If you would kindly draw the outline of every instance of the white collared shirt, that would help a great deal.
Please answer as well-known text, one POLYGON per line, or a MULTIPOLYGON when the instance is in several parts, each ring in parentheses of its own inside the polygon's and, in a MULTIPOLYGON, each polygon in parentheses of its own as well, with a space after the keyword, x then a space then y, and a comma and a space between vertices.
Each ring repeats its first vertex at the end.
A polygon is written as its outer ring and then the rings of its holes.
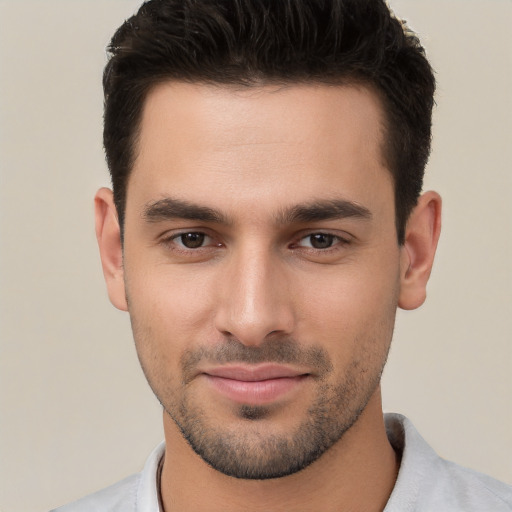
MULTIPOLYGON (((420 435, 408 419, 399 414, 385 414, 388 437, 396 452, 402 453, 400 469, 396 483, 389 500, 383 512, 512 512, 512 487, 487 476, 440 458, 420 435)), ((157 478, 159 465, 165 450, 163 441, 149 456, 142 472, 131 476, 116 484, 51 512, 160 512, 157 478)))

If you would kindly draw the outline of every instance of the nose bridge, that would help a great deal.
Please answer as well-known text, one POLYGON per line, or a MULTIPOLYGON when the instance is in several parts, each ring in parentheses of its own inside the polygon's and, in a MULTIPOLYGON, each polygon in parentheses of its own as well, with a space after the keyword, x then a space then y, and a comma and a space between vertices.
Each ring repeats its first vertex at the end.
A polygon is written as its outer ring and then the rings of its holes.
POLYGON ((278 254, 269 247, 256 243, 247 243, 232 254, 226 263, 225 274, 226 279, 222 283, 222 297, 217 310, 217 329, 236 338, 245 345, 256 345, 264 341, 269 334, 273 333, 290 334, 293 327, 293 310, 282 262, 278 254))

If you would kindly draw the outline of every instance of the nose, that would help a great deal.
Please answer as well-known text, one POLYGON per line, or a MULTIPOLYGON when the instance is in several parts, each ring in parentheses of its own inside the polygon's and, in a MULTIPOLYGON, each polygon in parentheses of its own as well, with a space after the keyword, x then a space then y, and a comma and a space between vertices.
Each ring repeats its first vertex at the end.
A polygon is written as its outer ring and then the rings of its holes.
POLYGON ((286 335, 291 335, 294 327, 294 309, 289 280, 280 258, 269 250, 258 249, 245 251, 226 260, 224 277, 219 285, 219 302, 216 308, 215 322, 217 330, 226 336, 233 337, 246 346, 257 346, 266 340, 269 336, 286 335))

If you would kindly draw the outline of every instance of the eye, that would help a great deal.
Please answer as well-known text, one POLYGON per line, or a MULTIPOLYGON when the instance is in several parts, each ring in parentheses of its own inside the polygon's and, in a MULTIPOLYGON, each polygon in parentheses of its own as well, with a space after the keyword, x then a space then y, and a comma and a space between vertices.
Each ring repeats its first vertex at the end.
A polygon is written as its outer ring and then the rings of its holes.
POLYGON ((299 241, 298 246, 311 248, 316 249, 328 249, 332 247, 335 243, 343 242, 339 237, 326 233, 313 233, 303 238, 299 241))
POLYGON ((196 262, 205 261, 218 255, 218 250, 224 246, 222 241, 215 233, 209 234, 203 231, 185 230, 164 233, 159 240, 159 244, 164 250, 165 257, 178 262, 196 262))
POLYGON ((174 243, 183 248, 190 249, 197 249, 211 244, 213 239, 204 233, 200 232, 186 232, 188 233, 183 233, 173 236, 171 240, 174 243))

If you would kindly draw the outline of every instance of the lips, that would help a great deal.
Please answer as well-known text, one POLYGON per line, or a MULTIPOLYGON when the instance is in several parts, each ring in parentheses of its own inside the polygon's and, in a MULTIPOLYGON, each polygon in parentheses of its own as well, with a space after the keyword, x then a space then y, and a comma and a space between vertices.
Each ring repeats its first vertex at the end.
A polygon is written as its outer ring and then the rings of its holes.
POLYGON ((292 368, 279 365, 269 364, 257 366, 226 366, 207 369, 203 374, 214 391, 235 402, 251 405, 264 405, 284 398, 298 389, 309 375, 292 368))

